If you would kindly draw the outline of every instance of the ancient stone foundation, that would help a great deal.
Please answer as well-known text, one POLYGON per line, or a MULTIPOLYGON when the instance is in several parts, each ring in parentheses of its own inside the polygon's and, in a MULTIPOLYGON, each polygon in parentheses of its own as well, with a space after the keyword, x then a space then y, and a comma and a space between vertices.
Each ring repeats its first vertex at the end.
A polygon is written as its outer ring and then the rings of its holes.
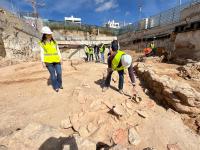
POLYGON ((200 93, 198 92, 188 84, 186 83, 182 83, 178 81, 173 79, 170 77, 166 75, 159 75, 153 70, 151 65, 150 64, 138 63, 135 68, 138 75, 144 82, 145 85, 158 100, 160 103, 165 104, 171 107, 177 111, 177 112, 191 114, 195 113, 196 114, 200 113, 200 93))

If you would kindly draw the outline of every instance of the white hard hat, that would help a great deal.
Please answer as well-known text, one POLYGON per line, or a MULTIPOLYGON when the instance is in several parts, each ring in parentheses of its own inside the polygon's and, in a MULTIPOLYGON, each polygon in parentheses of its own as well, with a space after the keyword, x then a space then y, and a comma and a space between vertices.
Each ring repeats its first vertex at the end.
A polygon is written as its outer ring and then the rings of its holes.
POLYGON ((122 66, 126 67, 127 68, 131 66, 132 62, 132 57, 130 55, 124 54, 126 55, 122 55, 121 60, 122 66))
POLYGON ((49 27, 48 26, 44 26, 41 31, 43 34, 52 34, 53 33, 49 27))

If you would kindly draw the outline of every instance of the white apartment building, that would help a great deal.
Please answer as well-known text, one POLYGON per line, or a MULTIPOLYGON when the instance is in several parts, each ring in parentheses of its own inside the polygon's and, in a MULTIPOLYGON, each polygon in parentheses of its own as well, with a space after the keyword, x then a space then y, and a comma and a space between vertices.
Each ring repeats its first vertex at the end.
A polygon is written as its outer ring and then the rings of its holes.
POLYGON ((104 25, 107 27, 119 29, 120 27, 120 23, 113 21, 115 20, 110 21, 110 20, 104 25))
POLYGON ((65 22, 69 22, 74 23, 81 24, 81 18, 76 18, 73 16, 69 17, 64 17, 65 22))

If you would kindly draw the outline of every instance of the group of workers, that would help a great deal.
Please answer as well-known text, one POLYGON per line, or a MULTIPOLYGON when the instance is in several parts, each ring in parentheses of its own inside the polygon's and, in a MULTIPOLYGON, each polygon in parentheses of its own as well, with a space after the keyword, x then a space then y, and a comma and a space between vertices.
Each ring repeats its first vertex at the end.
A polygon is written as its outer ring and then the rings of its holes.
POLYGON ((89 45, 85 45, 85 49, 84 47, 86 56, 86 61, 94 61, 94 54, 95 56, 96 62, 100 62, 105 63, 104 55, 105 51, 105 46, 102 42, 100 45, 93 45, 95 46, 89 45), (99 55, 100 53, 100 57, 99 55))
MULTIPOLYGON (((43 35, 41 40, 39 44, 41 51, 41 59, 43 66, 47 68, 50 74, 50 78, 52 83, 53 89, 58 93, 59 89, 63 89, 62 82, 62 68, 61 70, 62 59, 60 51, 58 45, 52 36, 52 32, 50 28, 46 26, 42 28, 42 33, 43 35)), ((103 91, 104 93, 109 88, 111 80, 112 72, 117 71, 119 75, 119 82, 118 87, 119 93, 123 94, 124 74, 124 69, 128 69, 129 76, 134 89, 135 85, 135 77, 132 64, 132 57, 124 52, 124 51, 119 50, 119 44, 117 40, 114 40, 111 44, 110 51, 108 57, 108 62, 107 75, 104 86, 103 91)), ((96 61, 97 60, 99 60, 99 53, 101 53, 101 62, 105 63, 104 62, 104 58, 105 48, 104 44, 102 44, 98 47, 96 44, 94 47, 88 46, 86 47, 87 51, 86 49, 87 60, 93 60, 93 54, 95 54, 96 61)))

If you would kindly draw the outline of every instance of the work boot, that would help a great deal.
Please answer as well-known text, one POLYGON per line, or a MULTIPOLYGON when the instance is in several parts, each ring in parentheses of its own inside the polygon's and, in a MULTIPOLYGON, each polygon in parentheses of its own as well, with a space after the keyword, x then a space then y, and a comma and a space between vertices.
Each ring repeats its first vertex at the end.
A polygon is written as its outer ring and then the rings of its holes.
POLYGON ((107 87, 103 87, 102 92, 106 92, 109 88, 107 87))
POLYGON ((119 93, 123 95, 124 93, 122 89, 118 90, 119 93))
POLYGON ((60 86, 60 89, 63 89, 63 86, 60 86))
POLYGON ((59 92, 59 89, 55 89, 56 92, 59 92))

